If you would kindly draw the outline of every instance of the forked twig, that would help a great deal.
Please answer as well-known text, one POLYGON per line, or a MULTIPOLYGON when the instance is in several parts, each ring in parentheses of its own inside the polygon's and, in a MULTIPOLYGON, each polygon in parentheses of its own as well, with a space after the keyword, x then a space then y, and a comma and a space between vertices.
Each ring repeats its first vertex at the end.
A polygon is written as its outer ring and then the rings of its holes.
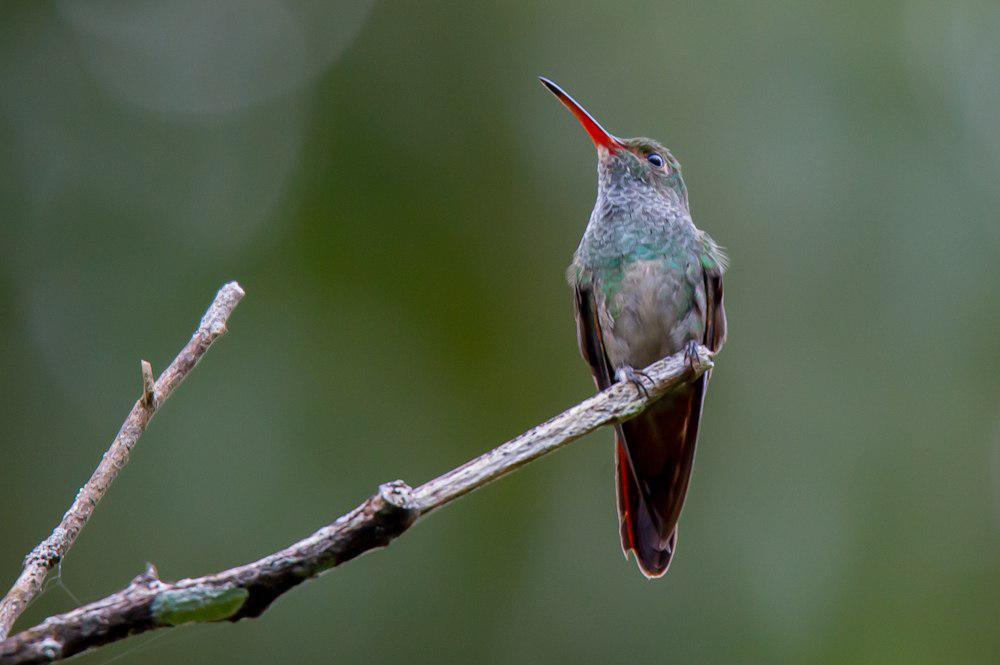
POLYGON ((64 558, 122 468, 128 463, 131 451, 155 414, 218 338, 225 334, 227 320, 245 293, 237 282, 230 282, 220 289, 190 340, 154 384, 150 363, 141 360, 143 393, 130 412, 112 443, 90 478, 77 494, 75 499, 51 534, 25 557, 22 571, 7 594, 0 602, 0 640, 6 638, 16 619, 41 591, 48 572, 64 558))
MULTIPOLYGON (((260 616, 276 598, 302 582, 374 548, 386 546, 421 517, 601 427, 633 418, 673 387, 696 378, 713 366, 711 352, 698 346, 696 360, 683 352, 660 360, 643 370, 650 380, 647 394, 641 394, 628 382, 616 384, 525 433, 413 490, 400 480, 382 485, 377 493, 350 512, 302 540, 257 561, 211 575, 172 582, 160 581, 152 565, 123 589, 103 599, 47 619, 36 626, 0 642, 0 663, 38 663, 58 660, 142 632, 194 622, 233 621, 260 616)), ((158 407, 177 383, 163 382, 170 369, 157 381, 154 404, 158 407)), ((205 321, 192 340, 203 354, 211 339, 200 337, 205 321)), ((141 398, 133 411, 147 412, 141 398)), ((243 294, 239 290, 226 315, 243 294)), ((225 315, 219 318, 219 331, 224 330, 225 315)))

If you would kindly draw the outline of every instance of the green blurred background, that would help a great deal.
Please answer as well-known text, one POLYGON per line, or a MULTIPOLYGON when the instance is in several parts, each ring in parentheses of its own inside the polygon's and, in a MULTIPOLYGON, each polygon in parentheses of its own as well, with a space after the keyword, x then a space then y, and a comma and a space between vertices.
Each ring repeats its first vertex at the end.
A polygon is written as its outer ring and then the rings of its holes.
POLYGON ((544 73, 574 92, 614 133, 662 138, 684 164, 696 222, 730 250, 733 266, 725 281, 731 336, 713 379, 677 556, 667 578, 652 584, 622 559, 617 541, 609 431, 603 431, 434 515, 389 548, 364 557, 283 597, 260 621, 193 627, 137 638, 78 659, 80 663, 267 662, 635 662, 984 663, 1000 655, 1000 185, 1000 6, 994 0, 809 2, 486 3, 277 1, 67 2, 4 2, 0 36, 0 583, 6 590, 24 554, 48 533, 102 454, 138 393, 140 357, 160 371, 184 343, 219 284, 237 278, 248 291, 225 337, 158 416, 53 583, 18 626, 115 591, 153 560, 166 579, 204 574, 267 554, 335 518, 392 478, 418 484, 551 416, 593 392, 588 370, 578 356, 564 271, 593 204, 595 159, 586 135, 534 77, 544 73))

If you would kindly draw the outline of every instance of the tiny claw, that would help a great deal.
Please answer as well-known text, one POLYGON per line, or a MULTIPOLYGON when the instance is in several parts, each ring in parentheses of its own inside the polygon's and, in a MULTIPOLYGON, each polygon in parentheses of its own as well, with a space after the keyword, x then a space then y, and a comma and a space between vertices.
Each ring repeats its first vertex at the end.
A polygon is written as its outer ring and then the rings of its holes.
POLYGON ((701 363, 699 351, 699 343, 691 339, 685 346, 684 353, 687 364, 692 373, 696 372, 701 363))
POLYGON ((617 371, 619 381, 626 381, 632 384, 636 388, 637 392, 636 398, 642 397, 649 398, 649 392, 643 383, 642 379, 646 379, 651 385, 655 383, 648 374, 643 371, 634 368, 628 365, 625 365, 617 371))

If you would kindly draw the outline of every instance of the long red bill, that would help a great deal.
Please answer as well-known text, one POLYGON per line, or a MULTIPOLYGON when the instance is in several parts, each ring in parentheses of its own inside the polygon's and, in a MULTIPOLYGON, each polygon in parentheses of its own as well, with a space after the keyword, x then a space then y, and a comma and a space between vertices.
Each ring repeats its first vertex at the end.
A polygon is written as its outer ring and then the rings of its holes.
POLYGON ((583 126, 597 148, 603 147, 613 153, 624 147, 620 140, 605 130, 589 112, 554 82, 544 77, 539 77, 540 81, 564 104, 583 126))

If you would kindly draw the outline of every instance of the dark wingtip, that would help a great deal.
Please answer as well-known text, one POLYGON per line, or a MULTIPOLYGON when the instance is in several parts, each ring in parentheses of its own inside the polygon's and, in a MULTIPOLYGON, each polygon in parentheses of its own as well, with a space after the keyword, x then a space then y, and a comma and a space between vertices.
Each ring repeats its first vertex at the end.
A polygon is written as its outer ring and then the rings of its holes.
POLYGON ((664 576, 669 569, 676 547, 677 530, 675 526, 665 549, 650 547, 648 543, 640 542, 637 548, 633 549, 640 572, 648 579, 658 579, 664 576))

